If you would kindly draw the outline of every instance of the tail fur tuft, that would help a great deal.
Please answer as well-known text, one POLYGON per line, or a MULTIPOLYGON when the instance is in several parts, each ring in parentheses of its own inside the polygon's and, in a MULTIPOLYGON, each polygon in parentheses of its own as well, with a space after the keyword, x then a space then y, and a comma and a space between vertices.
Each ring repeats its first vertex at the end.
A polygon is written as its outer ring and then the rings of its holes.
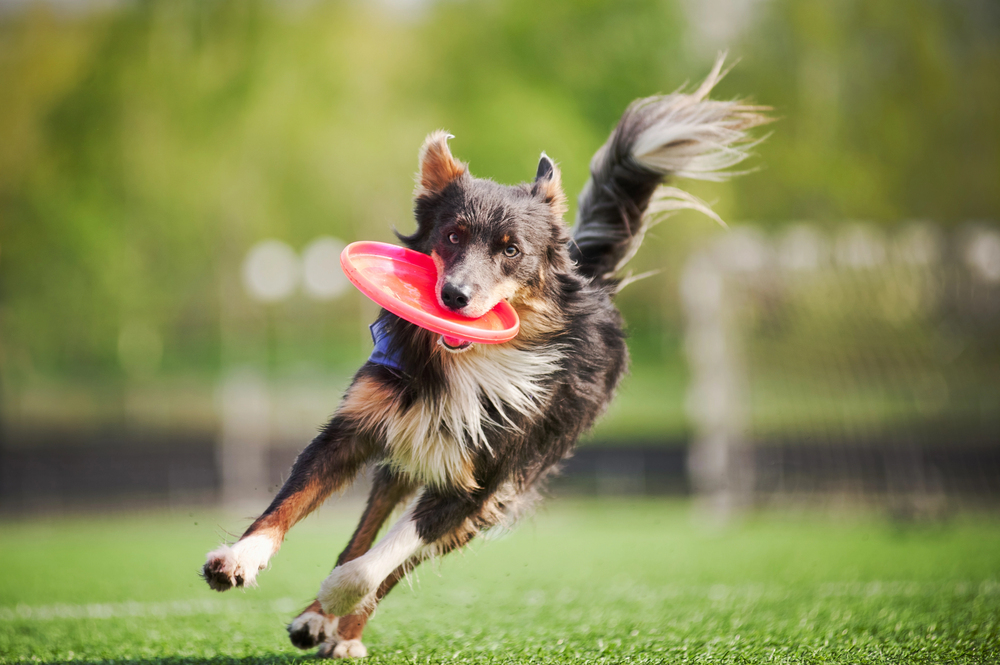
POLYGON ((696 209, 724 224, 706 203, 676 187, 660 187, 667 179, 677 177, 719 181, 740 173, 730 170, 749 156, 749 150, 763 139, 752 139, 748 130, 771 121, 765 114, 769 107, 749 105, 741 101, 718 101, 706 99, 709 93, 723 76, 724 54, 720 54, 706 80, 692 93, 679 92, 637 100, 630 105, 604 145, 598 150, 591 162, 591 176, 580 196, 571 252, 580 272, 598 280, 613 281, 615 275, 636 252, 653 217, 663 217, 681 209, 696 209))

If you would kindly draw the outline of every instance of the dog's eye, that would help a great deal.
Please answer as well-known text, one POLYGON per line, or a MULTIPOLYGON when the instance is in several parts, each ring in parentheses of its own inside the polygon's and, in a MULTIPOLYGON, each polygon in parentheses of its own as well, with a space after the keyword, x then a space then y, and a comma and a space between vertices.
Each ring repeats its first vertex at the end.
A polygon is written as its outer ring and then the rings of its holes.
POLYGON ((448 240, 453 244, 458 244, 460 240, 459 236, 457 233, 453 232, 448 235, 448 240))
POLYGON ((517 247, 513 245, 509 245, 504 251, 505 256, 511 258, 516 257, 520 253, 517 247))

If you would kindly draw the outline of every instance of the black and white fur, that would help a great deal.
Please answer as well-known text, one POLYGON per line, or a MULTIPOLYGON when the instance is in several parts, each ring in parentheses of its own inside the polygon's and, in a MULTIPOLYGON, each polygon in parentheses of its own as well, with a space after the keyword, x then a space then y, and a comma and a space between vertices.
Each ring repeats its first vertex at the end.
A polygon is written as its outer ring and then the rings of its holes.
POLYGON ((398 369, 369 361, 360 368, 334 417, 299 457, 276 499, 235 544, 210 551, 202 573, 213 590, 250 585, 279 547, 287 530, 365 468, 375 466, 373 488, 363 517, 332 573, 322 582, 316 600, 289 625, 290 639, 302 649, 320 645, 320 656, 364 657, 361 633, 377 602, 410 570, 424 560, 463 546, 483 530, 512 522, 535 500, 540 485, 608 405, 629 362, 621 318, 611 299, 620 285, 616 274, 637 249, 651 215, 685 207, 711 210, 685 192, 660 186, 671 175, 715 180, 747 156, 748 130, 766 121, 761 109, 735 101, 710 101, 705 97, 720 77, 721 59, 699 90, 638 100, 630 106, 591 164, 591 177, 580 196, 578 216, 572 234, 563 221, 566 206, 557 165, 543 153, 534 180, 510 187, 470 176, 466 165, 452 157, 445 132, 433 132, 422 146, 415 202, 416 231, 400 238, 409 248, 431 255, 439 269, 438 295, 442 304, 470 317, 481 316, 504 298, 517 310, 522 325, 516 338, 504 344, 449 346, 438 336, 382 310, 380 320, 402 358, 398 369), (374 547, 375 536, 391 512, 405 504, 403 515, 374 547))

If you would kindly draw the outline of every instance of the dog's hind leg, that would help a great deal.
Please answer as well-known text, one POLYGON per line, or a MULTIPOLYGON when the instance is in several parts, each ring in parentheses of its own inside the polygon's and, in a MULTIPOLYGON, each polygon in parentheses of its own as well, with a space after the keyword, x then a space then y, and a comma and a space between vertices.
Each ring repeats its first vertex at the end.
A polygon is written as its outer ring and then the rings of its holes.
POLYGON ((465 543, 481 530, 492 526, 504 517, 504 510, 498 495, 479 490, 468 492, 425 488, 423 492, 414 500, 400 519, 371 550, 362 556, 337 566, 322 584, 318 597, 325 611, 342 616, 363 611, 377 603, 377 593, 383 581, 401 566, 449 551, 465 543))
POLYGON ((360 374, 347 393, 339 410, 323 430, 298 456, 289 477, 269 507, 247 530, 233 546, 222 546, 208 554, 201 573, 211 588, 221 591, 237 586, 252 586, 258 571, 264 568, 280 546, 287 531, 296 523, 315 509, 333 492, 355 477, 363 465, 379 451, 371 432, 371 424, 392 408, 393 396, 389 390, 373 377, 360 374))
MULTIPOLYGON (((336 630, 336 639, 325 641, 316 654, 323 658, 339 658, 362 657, 367 656, 367 649, 361 641, 361 637, 369 619, 378 604, 405 576, 427 558, 423 555, 417 555, 396 569, 379 585, 372 602, 366 604, 356 613, 340 618, 336 630)), ((435 544, 434 557, 440 557, 467 544, 479 531, 470 521, 447 535, 435 544)), ((318 605, 318 600, 310 608, 318 605)), ((320 607, 317 612, 323 612, 320 607)))
MULTIPOLYGON (((337 560, 337 566, 354 559, 368 551, 380 528, 396 506, 414 490, 413 484, 386 467, 380 467, 376 472, 366 508, 357 527, 348 544, 337 560)), ((358 640, 367 617, 362 618, 356 615, 340 617, 323 612, 320 602, 315 600, 287 626, 290 640, 297 648, 308 649, 323 643, 330 645, 330 651, 340 640, 358 640)))

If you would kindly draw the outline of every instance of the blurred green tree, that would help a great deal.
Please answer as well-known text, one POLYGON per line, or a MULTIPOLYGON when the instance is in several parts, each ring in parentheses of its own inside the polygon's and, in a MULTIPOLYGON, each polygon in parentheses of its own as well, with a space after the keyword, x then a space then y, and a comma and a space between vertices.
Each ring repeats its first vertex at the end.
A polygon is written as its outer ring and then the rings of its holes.
MULTIPOLYGON (((37 2, 0 13, 0 334, 3 379, 11 386, 32 376, 121 378, 120 347, 126 330, 151 330, 162 339, 162 372, 214 376, 223 363, 220 339, 221 300, 236 300, 235 356, 254 357, 261 326, 276 326, 274 365, 348 368, 367 352, 360 329, 371 311, 355 293, 332 306, 297 297, 268 311, 245 300, 236 280, 241 259, 254 241, 275 236, 300 249, 317 235, 390 240, 392 226, 409 229, 411 180, 421 139, 430 130, 443 126, 456 135, 452 148, 479 175, 511 183, 531 178, 540 150, 560 161, 571 200, 586 179, 588 160, 630 100, 699 80, 711 62, 694 49, 683 3, 658 0, 595 0, 426 2, 407 15, 360 3, 280 3, 263 0, 152 0, 69 14, 37 2)), ((1000 11, 989 1, 838 0, 834 2, 760 2, 748 30, 730 51, 743 59, 718 89, 721 98, 747 92, 782 117, 771 138, 759 147, 761 169, 726 186, 693 184, 728 220, 753 219, 772 226, 799 219, 867 218, 886 223, 923 216, 948 224, 1000 214, 1000 11)), ((679 218, 659 228, 636 268, 669 267, 662 275, 631 287, 621 297, 638 354, 654 358, 663 375, 680 376, 675 273, 689 247, 703 235, 721 232, 707 221, 679 218)))

